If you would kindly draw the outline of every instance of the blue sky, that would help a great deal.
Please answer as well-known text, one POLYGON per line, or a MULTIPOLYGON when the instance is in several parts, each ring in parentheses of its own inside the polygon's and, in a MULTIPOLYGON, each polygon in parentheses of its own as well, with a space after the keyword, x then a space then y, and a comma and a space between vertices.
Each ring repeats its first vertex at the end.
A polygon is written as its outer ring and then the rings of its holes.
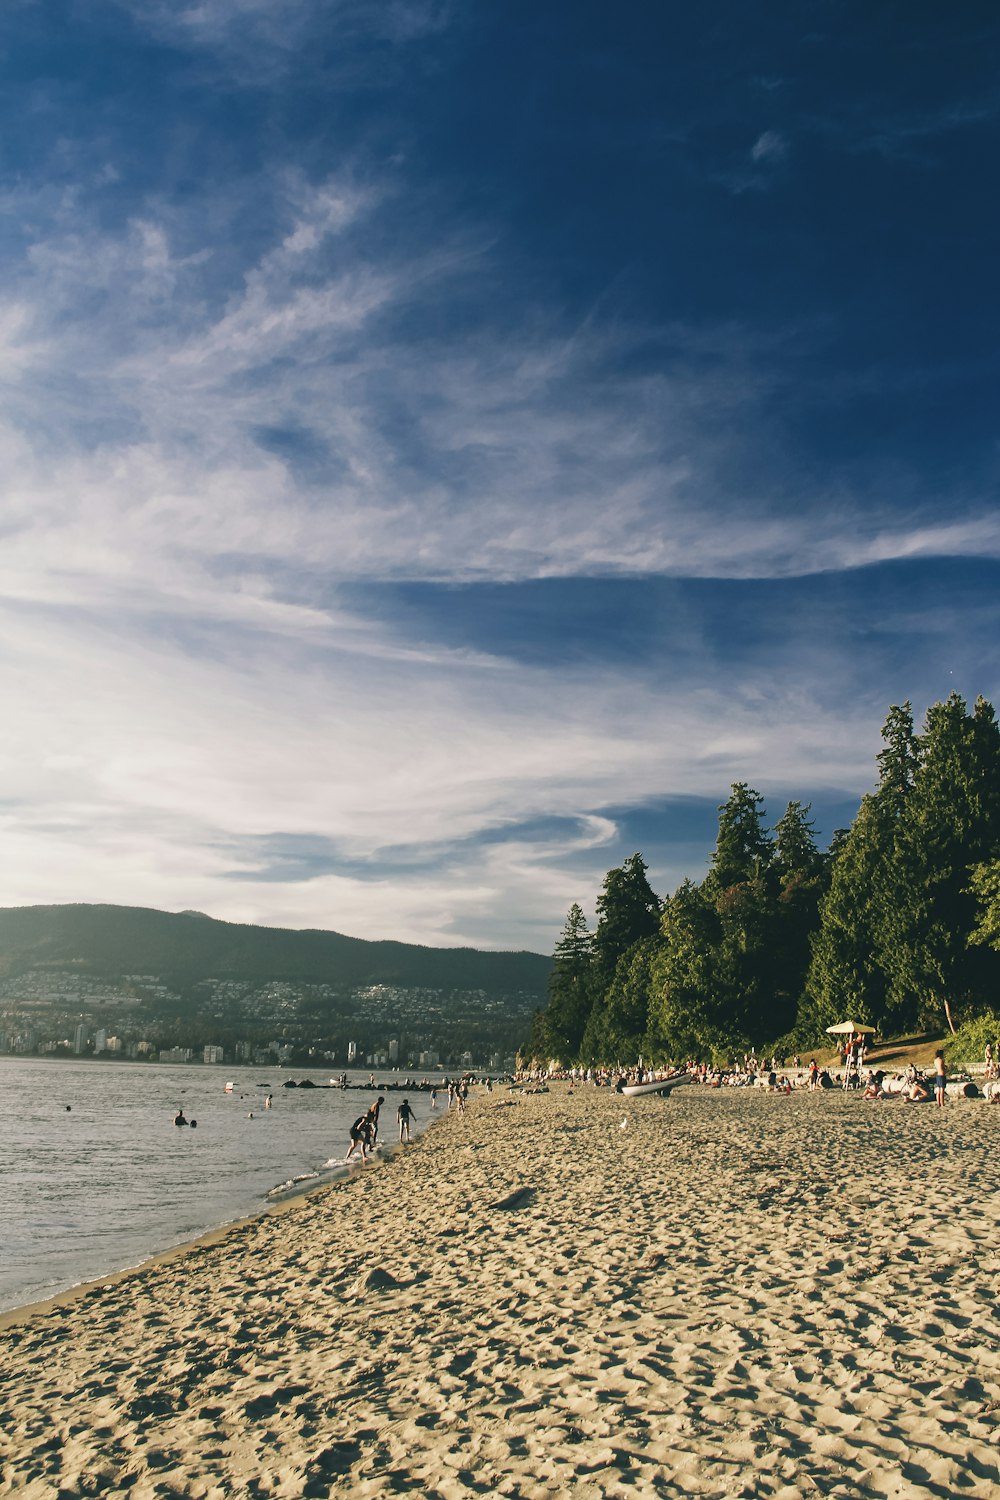
POLYGON ((910 698, 918 711, 952 691, 1000 702, 997 201, 1000 20, 993 5, 801 3, 463 5, 427 0, 7 0, 0 15, 0 839, 0 904, 101 899, 430 943, 551 949, 572 900, 591 908, 605 871, 639 848, 661 894, 705 870, 719 805, 734 780, 750 781, 776 819, 790 797, 811 803, 821 839, 847 823, 869 785, 887 705, 910 698))

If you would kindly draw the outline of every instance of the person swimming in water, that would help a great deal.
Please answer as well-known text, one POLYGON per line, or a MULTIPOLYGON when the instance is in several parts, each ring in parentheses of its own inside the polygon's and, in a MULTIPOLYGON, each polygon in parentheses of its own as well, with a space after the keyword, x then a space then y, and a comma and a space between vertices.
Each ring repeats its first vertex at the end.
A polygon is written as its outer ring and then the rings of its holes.
POLYGON ((178 1107, 178 1111, 174 1118, 173 1124, 179 1127, 188 1125, 188 1121, 184 1115, 182 1107, 178 1107))

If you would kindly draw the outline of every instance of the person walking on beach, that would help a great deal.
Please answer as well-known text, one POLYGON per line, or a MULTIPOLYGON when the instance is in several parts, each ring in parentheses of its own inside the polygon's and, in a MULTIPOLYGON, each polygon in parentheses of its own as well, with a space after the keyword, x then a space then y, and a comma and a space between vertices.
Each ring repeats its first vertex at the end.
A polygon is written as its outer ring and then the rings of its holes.
POLYGON ((430 1093, 430 1106, 432 1110, 437 1108, 437 1088, 432 1086, 430 1093))
POLYGON ((401 1143, 410 1141, 411 1137, 410 1128, 410 1123, 414 1116, 414 1112, 405 1098, 397 1109, 397 1120, 399 1128, 399 1138, 401 1143))
POLYGON ((935 1102, 938 1108, 944 1107, 946 1100, 946 1088, 947 1080, 943 1052, 939 1050, 935 1054, 935 1074, 934 1078, 935 1102))
POLYGON ((815 1091, 818 1081, 818 1066, 815 1059, 811 1059, 808 1068, 808 1088, 815 1091))

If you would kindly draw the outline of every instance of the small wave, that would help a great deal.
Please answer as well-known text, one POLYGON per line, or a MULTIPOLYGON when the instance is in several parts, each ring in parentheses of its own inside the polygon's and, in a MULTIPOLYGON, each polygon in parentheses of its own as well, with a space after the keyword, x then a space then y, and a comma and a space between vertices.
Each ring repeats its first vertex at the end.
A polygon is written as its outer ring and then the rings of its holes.
POLYGON ((267 1192, 266 1197, 271 1198, 291 1191, 301 1183, 318 1179, 319 1174, 315 1172, 308 1172, 297 1176, 282 1183, 272 1188, 267 1192))

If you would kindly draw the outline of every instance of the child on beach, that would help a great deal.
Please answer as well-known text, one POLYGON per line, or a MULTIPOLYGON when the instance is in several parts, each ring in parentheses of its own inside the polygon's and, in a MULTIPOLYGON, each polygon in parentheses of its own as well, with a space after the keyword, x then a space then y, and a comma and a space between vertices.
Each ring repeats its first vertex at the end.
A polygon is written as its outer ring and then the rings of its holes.
POLYGON ((397 1109, 397 1120, 399 1127, 399 1138, 401 1143, 410 1141, 410 1122, 414 1117, 414 1112, 405 1098, 397 1109))

